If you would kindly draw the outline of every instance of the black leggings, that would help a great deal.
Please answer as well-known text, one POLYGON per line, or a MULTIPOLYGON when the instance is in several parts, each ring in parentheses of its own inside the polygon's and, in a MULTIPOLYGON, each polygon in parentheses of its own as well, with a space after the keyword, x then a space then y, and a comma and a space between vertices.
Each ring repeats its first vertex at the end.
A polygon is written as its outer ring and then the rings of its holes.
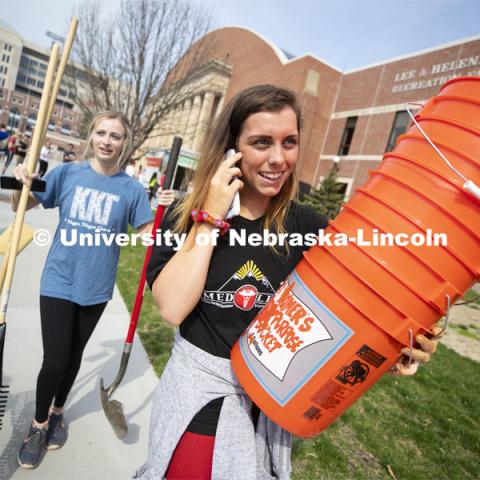
POLYGON ((35 420, 40 423, 46 422, 53 398, 55 398, 54 407, 63 407, 79 370, 84 349, 94 329, 106 306, 107 302, 88 306, 82 306, 67 300, 44 296, 40 296, 40 308, 44 356, 42 366, 37 379, 35 420))
POLYGON ((40 159, 39 160, 39 168, 38 173, 40 178, 42 178, 45 174, 48 169, 48 162, 44 160, 40 159))

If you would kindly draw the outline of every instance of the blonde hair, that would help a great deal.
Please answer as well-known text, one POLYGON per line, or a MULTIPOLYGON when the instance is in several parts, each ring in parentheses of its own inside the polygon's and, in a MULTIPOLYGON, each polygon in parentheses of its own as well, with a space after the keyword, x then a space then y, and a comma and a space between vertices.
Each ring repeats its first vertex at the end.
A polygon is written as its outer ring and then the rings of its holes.
POLYGON ((114 119, 119 120, 123 127, 125 134, 124 133, 125 141, 117 163, 120 168, 124 162, 124 156, 126 151, 128 151, 132 143, 132 131, 128 119, 123 113, 116 111, 103 111, 94 116, 88 128, 87 141, 87 146, 83 156, 83 158, 87 158, 93 150, 92 143, 92 138, 94 130, 101 121, 105 119, 114 119))
MULTIPOLYGON (((241 91, 231 99, 219 116, 206 138, 200 152, 200 158, 198 166, 192 178, 185 179, 192 182, 192 191, 177 206, 173 212, 177 219, 174 229, 177 232, 186 232, 189 224, 190 214, 193 209, 201 209, 206 199, 211 180, 224 158, 225 152, 231 148, 235 149, 245 121, 250 115, 261 112, 278 112, 289 106, 294 112, 297 120, 297 128, 300 133, 301 125, 301 112, 295 94, 290 90, 272 85, 258 85, 241 91)), ((284 223, 290 201, 296 198, 298 189, 297 175, 295 169, 282 186, 280 191, 269 203, 264 216, 263 228, 281 233, 285 231, 284 223)))

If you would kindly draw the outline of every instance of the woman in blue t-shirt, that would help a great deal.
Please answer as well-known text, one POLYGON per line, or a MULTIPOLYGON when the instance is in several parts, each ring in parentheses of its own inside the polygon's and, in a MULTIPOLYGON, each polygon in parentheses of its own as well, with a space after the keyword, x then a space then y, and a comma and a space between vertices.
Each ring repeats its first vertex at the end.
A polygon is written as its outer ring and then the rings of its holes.
MULTIPOLYGON (((42 275, 40 293, 40 307, 44 358, 37 380, 35 416, 18 454, 18 464, 25 468, 35 468, 41 461, 47 449, 58 449, 66 442, 67 434, 63 417, 63 407, 80 367, 83 351, 108 302, 112 297, 119 255, 119 247, 116 242, 104 242, 104 238, 127 232, 129 224, 143 232, 150 232, 152 223, 152 215, 147 195, 141 185, 120 168, 131 141, 131 129, 124 115, 117 112, 104 112, 94 118, 90 127, 88 145, 93 154, 90 161, 61 164, 46 175, 46 192, 30 194, 27 209, 41 203, 44 208, 59 208, 60 218, 42 275), (80 242, 90 236, 94 242, 92 247, 87 241, 80 242)), ((15 177, 23 183, 30 183, 35 175, 29 176, 26 165, 18 165, 14 170, 15 177)), ((12 208, 16 210, 21 192, 12 194, 12 208)))
MULTIPOLYGON (((253 408, 232 372, 229 359, 231 349, 237 339, 299 261, 306 246, 275 247, 229 244, 227 231, 259 235, 266 229, 277 234, 317 235, 327 222, 311 209, 294 201, 297 189, 296 167, 299 156, 301 113, 295 96, 291 91, 271 85, 259 85, 240 92, 228 103, 207 136, 193 181, 192 192, 168 211, 161 230, 169 229, 186 237, 181 248, 161 244, 154 247, 146 275, 162 317, 169 323, 179 327, 171 357, 160 380, 153 402, 147 463, 133 477, 144 480, 160 479, 261 478, 290 478, 290 435, 253 408), (228 213, 236 193, 240 193, 240 214, 229 220, 228 213), (226 159, 224 153, 233 148, 239 152, 226 159), (210 237, 218 240, 204 242, 210 237)), ((413 350, 414 361, 426 361, 436 348, 435 341, 418 337, 418 341, 423 350, 413 350)), ((399 373, 405 374, 414 371, 398 364, 399 373)))

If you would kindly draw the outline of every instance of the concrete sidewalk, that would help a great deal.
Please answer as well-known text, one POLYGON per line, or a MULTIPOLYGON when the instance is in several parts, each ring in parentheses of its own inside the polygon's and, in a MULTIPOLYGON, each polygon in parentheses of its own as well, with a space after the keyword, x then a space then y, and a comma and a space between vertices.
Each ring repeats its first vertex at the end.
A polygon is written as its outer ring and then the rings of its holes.
MULTIPOLYGON (((67 403, 65 419, 69 427, 69 439, 61 450, 48 452, 40 466, 34 470, 25 470, 17 466, 16 455, 34 411, 36 378, 42 361, 42 351, 39 308, 39 283, 48 248, 36 246, 33 242, 18 257, 7 314, 7 326, 3 380, 10 388, 3 428, 0 432, 0 480, 33 480, 128 479, 146 458, 151 397, 158 381, 140 341, 136 338, 125 377, 113 397, 123 403, 129 427, 129 435, 122 441, 117 438, 105 416, 101 404, 99 390, 100 377, 110 386, 118 369, 122 350, 129 323, 129 315, 117 288, 85 351, 82 366, 67 403)), ((25 222, 34 228, 46 228, 53 234, 58 218, 58 210, 44 210, 41 206, 27 212, 25 222)), ((0 232, 12 222, 14 217, 9 205, 9 193, 0 190, 0 232)))

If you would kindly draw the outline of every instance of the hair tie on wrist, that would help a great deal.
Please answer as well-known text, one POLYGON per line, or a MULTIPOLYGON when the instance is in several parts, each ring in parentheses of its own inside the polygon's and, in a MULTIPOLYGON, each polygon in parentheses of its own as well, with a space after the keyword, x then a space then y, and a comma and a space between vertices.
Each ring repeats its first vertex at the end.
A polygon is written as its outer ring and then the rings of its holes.
POLYGON ((212 216, 207 212, 202 210, 198 210, 194 209, 191 213, 192 218, 195 223, 207 223, 219 229, 220 235, 224 235, 230 228, 230 224, 223 220, 217 219, 212 216))

